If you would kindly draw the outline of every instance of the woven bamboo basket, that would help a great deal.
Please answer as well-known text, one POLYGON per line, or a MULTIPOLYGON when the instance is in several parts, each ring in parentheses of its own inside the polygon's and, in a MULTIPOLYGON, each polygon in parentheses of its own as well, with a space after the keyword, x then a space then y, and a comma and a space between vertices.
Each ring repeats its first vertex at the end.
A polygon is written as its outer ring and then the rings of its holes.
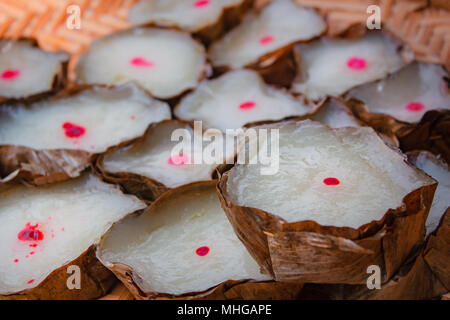
MULTIPOLYGON (((69 68, 70 80, 74 80, 73 70, 79 56, 89 45, 94 39, 131 26, 127 20, 128 11, 137 0, 0 0, 0 37, 12 38, 27 37, 36 38, 43 49, 54 51, 62 50, 71 53, 69 68), (81 13, 81 29, 69 29, 66 24, 68 16, 67 8, 72 5, 78 5, 81 13)), ((410 46, 418 60, 435 63, 440 63, 450 70, 450 1, 445 0, 295 0, 301 5, 315 8, 324 15, 329 26, 328 35, 335 36, 354 26, 365 25, 368 16, 367 9, 369 5, 378 5, 381 9, 381 19, 383 26, 410 46)), ((101 300, 130 300, 134 298, 122 284, 118 284, 109 295, 105 296, 101 300)), ((258 7, 271 0, 257 0, 258 7)), ((442 298, 449 299, 449 293, 442 298)))

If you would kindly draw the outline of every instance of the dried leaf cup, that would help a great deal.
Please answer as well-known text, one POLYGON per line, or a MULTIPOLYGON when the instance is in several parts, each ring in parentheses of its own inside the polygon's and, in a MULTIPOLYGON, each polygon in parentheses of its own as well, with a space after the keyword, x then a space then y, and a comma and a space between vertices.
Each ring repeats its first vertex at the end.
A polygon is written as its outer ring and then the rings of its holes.
POLYGON ((256 9, 245 16, 242 23, 210 46, 208 51, 214 68, 218 74, 230 69, 249 68, 258 71, 267 83, 289 87, 297 71, 292 48, 297 43, 308 41, 325 33, 326 25, 322 17, 313 9, 303 8, 292 0, 276 0, 261 8, 256 9))
POLYGON ((375 264, 381 268, 383 282, 387 281, 394 275, 415 246, 423 241, 425 231, 424 227, 436 187, 436 182, 425 174, 409 165, 398 151, 386 145, 371 128, 353 128, 349 127, 333 129, 312 121, 288 122, 258 127, 262 129, 280 129, 280 167, 276 175, 260 176, 260 165, 238 164, 222 175, 217 187, 222 205, 239 238, 266 273, 272 275, 276 281, 297 281, 317 283, 363 284, 367 279, 366 268, 375 264))
POLYGON ((303 286, 301 283, 281 283, 272 281, 270 277, 262 273, 259 267, 236 237, 220 205, 215 188, 216 181, 203 181, 172 189, 156 200, 149 208, 139 215, 131 215, 114 225, 104 237, 97 251, 97 256, 125 285, 136 298, 143 300, 166 299, 295 299, 303 286))
POLYGON ((144 25, 151 24, 166 27, 173 27, 190 32, 197 38, 201 39, 203 43, 207 45, 224 35, 228 31, 240 23, 245 13, 253 6, 254 0, 230 0, 214 1, 204 0, 196 1, 159 0, 155 1, 142 1, 138 2, 131 8, 127 19, 134 24, 144 25))
POLYGON ((17 40, 7 39, 0 39, 0 102, 9 99, 23 99, 38 98, 43 95, 53 93, 65 87, 67 83, 67 69, 70 56, 64 52, 48 52, 40 49, 36 40, 27 38, 21 38, 17 40))
POLYGON ((125 195, 115 186, 107 184, 90 174, 85 174, 78 178, 48 186, 30 187, 19 185, 1 185, 0 208, 1 233, 0 256, 0 299, 94 299, 105 295, 116 281, 112 273, 101 264, 95 256, 95 248, 101 237, 114 222, 131 213, 145 208, 146 204, 133 196, 125 195))
POLYGON ((151 123, 171 118, 170 108, 167 104, 152 98, 144 91, 132 83, 117 87, 86 86, 72 88, 61 92, 54 96, 28 101, 6 101, 0 105, 0 178, 4 181, 17 180, 36 185, 51 183, 76 177, 91 164, 95 156, 115 147, 122 146, 143 135, 151 123))

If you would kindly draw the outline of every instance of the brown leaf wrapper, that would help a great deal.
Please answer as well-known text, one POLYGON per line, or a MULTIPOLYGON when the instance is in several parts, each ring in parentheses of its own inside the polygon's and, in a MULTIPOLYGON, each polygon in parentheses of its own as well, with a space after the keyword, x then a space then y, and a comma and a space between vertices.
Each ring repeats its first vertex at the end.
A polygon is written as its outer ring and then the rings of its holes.
POLYGON ((450 2, 449 2, 446 0, 430 0, 429 2, 431 6, 434 6, 438 8, 441 8, 450 10, 450 2))
MULTIPOLYGON (((150 203, 154 201, 171 188, 156 180, 145 176, 128 172, 110 172, 105 169, 104 164, 104 157, 107 153, 116 151, 120 148, 114 148, 96 158, 95 163, 94 170, 97 175, 107 182, 119 185, 125 193, 136 195, 140 199, 150 203)), ((145 134, 141 137, 134 140, 131 144, 127 144, 127 147, 129 147, 138 149, 141 143, 143 143, 145 139, 151 139, 151 133, 164 125, 172 123, 178 123, 182 125, 188 125, 193 128, 193 122, 171 119, 173 120, 166 120, 150 125, 145 134)), ((222 164, 211 170, 211 179, 212 179, 229 168, 228 164, 222 164)))
MULTIPOLYGON (((145 292, 141 285, 143 281, 133 268, 122 263, 112 262, 107 262, 108 267, 127 288, 137 300, 143 300, 229 300, 233 299, 246 300, 264 300, 268 299, 275 300, 296 299, 299 295, 303 286, 303 283, 286 283, 271 281, 257 281, 249 279, 239 280, 228 280, 202 292, 191 292, 179 295, 155 292, 145 292)), ((178 194, 182 194, 188 190, 202 190, 213 187, 216 183, 216 180, 190 183, 177 188, 171 189, 154 202, 151 206, 146 209, 142 214, 149 214, 154 206, 158 206, 169 198, 178 194)), ((103 246, 100 242, 99 249, 103 246)), ((97 249, 97 256, 100 254, 97 249)))
POLYGON ((400 144, 400 148, 405 152, 415 150, 426 150, 441 156, 448 163, 450 163, 450 110, 431 110, 426 113, 418 124, 414 126, 408 126, 400 127, 396 133, 400 144))
POLYGON ((192 292, 180 295, 175 295, 153 292, 144 292, 139 285, 141 281, 138 276, 130 266, 118 263, 114 263, 110 268, 114 273, 124 284, 134 297, 139 300, 290 300, 297 299, 303 287, 303 283, 286 283, 271 281, 259 282, 251 280, 228 280, 214 287, 202 292, 192 292))
POLYGON ((382 219, 365 224, 357 229, 346 227, 323 226, 313 221, 302 221, 290 223, 275 215, 256 208, 238 206, 229 200, 226 190, 228 172, 221 176, 217 188, 222 205, 236 233, 250 253, 266 273, 272 275, 276 281, 295 281, 315 283, 366 284, 367 277, 366 270, 369 265, 378 265, 382 273, 382 283, 386 282, 394 275, 415 246, 422 242, 425 232, 424 225, 430 208, 437 183, 425 186, 415 190, 404 197, 402 206, 395 209, 389 209, 382 219))
MULTIPOLYGON (((260 57, 257 60, 250 63, 244 67, 254 70, 259 73, 266 83, 281 87, 290 87, 296 76, 298 67, 297 63, 297 59, 294 48, 296 44, 309 42, 319 38, 326 33, 326 28, 323 33, 311 39, 298 41, 289 44, 283 47, 279 48, 260 57)), ((220 75, 232 69, 228 66, 213 67, 216 76, 220 75)), ((261 11, 264 7, 270 3, 270 1, 256 1, 255 10, 261 11)))
MULTIPOLYGON (((380 134, 392 141, 394 146, 400 147, 404 152, 418 149, 427 150, 437 154, 441 154, 449 164, 450 158, 449 156, 450 152, 449 136, 450 130, 450 110, 431 110, 425 113, 419 123, 410 123, 398 120, 387 114, 375 113, 371 113, 368 107, 364 102, 352 97, 347 92, 344 97, 345 102, 357 118, 369 126, 373 128, 380 134)), ((443 80, 448 83, 450 89, 450 83, 448 79, 443 80)))
POLYGON ((37 286, 33 288, 9 295, 0 295, 0 300, 65 300, 94 299, 99 298, 105 295, 117 281, 113 274, 96 259, 95 252, 95 246, 92 246, 73 261, 53 271, 37 286), (67 285, 68 279, 71 275, 67 270, 69 266, 78 266, 80 269, 81 289, 68 289, 67 285))
MULTIPOLYGON (((251 69, 259 73, 266 83, 269 84, 280 87, 290 87, 297 73, 297 65, 293 49, 296 43, 293 43, 269 53, 261 57, 256 61, 249 64, 244 67, 245 68, 251 69)), ((227 66, 219 66, 217 67, 213 67, 214 73, 214 77, 217 77, 233 69, 227 66)))
POLYGON ((397 120, 390 116, 385 114, 375 114, 370 112, 366 104, 361 101, 354 98, 349 98, 346 100, 346 104, 357 118, 368 126, 372 127, 377 133, 386 137, 391 141, 394 146, 399 147, 399 142, 396 133, 405 128, 409 128, 414 125, 408 123, 397 120))
POLYGON ((104 296, 97 300, 134 300, 133 296, 127 288, 120 282, 118 282, 111 291, 110 293, 105 296, 104 296))
POLYGON ((417 250, 400 269, 398 273, 388 282, 382 285, 380 289, 368 289, 367 285, 332 285, 306 284, 301 294, 300 299, 348 299, 393 300, 404 300, 431 299, 443 297, 449 292, 450 282, 450 248, 448 244, 450 243, 450 207, 442 218, 440 225, 434 233, 430 235, 426 243, 417 250))
MULTIPOLYGON (((63 181, 77 177, 86 169, 90 167, 98 154, 82 150, 56 149, 38 150, 24 146, 4 145, 0 145, 0 183, 13 181, 38 186, 63 181)), ((50 99, 57 99, 64 98, 94 87, 115 88, 112 86, 92 85, 75 86, 59 92, 50 99)), ((41 98, 22 101, 17 100, 13 101, 9 100, 3 104, 0 104, 0 109, 5 105, 12 105, 22 103, 28 106, 35 102, 44 100, 48 98, 47 96, 41 96, 41 98)), ((114 150, 130 144, 136 139, 132 139, 110 148, 106 151, 114 150)))
MULTIPOLYGON (((14 100, 24 101, 39 100, 40 98, 48 96, 55 93, 60 90, 66 87, 68 83, 68 68, 70 57, 68 53, 60 51, 59 54, 65 54, 66 58, 61 63, 59 71, 55 75, 54 73, 53 82, 50 88, 46 91, 31 95, 31 96, 20 98, 14 98, 4 97, 0 96, 0 103, 7 101, 16 101, 14 100)), ((20 42, 26 42, 30 43, 33 47, 40 48, 36 39, 22 37, 13 41, 20 42)))
POLYGON ((76 177, 89 166, 95 155, 88 152, 79 150, 36 150, 27 147, 4 145, 0 147, 0 177, 4 177, 0 182, 16 181, 23 182, 33 185, 43 185, 66 180, 76 177))
POLYGON ((194 32, 193 36, 199 39, 207 46, 224 35, 227 31, 238 25, 241 21, 246 12, 252 8, 254 4, 255 0, 244 0, 242 3, 236 6, 228 7, 223 9, 219 19, 212 25, 206 26, 198 31, 194 32))

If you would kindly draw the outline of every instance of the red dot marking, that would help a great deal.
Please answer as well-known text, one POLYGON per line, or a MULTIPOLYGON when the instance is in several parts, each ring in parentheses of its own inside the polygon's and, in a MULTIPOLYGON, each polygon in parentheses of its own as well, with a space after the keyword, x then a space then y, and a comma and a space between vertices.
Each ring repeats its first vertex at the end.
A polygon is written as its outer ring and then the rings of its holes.
POLYGON ((33 255, 36 253, 33 251, 28 254, 33 255))
POLYGON ((340 183, 340 182, 337 178, 331 177, 327 178, 326 177, 323 181, 324 184, 329 186, 334 185, 339 185, 340 183))
POLYGON ((173 156, 170 157, 168 161, 169 164, 171 165, 180 166, 185 164, 188 163, 188 159, 189 160, 187 155, 181 153, 181 154, 173 156))
POLYGON ((38 228, 38 224, 31 226, 30 223, 27 223, 25 228, 18 233, 18 239, 22 241, 38 241, 43 240, 44 236, 44 235, 41 231, 36 228, 38 228))
POLYGON ((411 102, 405 106, 405 109, 409 111, 414 112, 422 111, 425 107, 422 103, 418 102, 411 102))
POLYGON ((65 135, 69 138, 77 138, 85 134, 86 130, 84 127, 69 122, 65 122, 62 126, 65 132, 65 135))
POLYGON ((362 58, 356 57, 351 57, 351 58, 347 60, 347 67, 354 70, 362 70, 366 68, 367 64, 366 60, 362 58))
POLYGON ((204 256, 208 254, 210 250, 209 247, 205 246, 203 246, 196 249, 196 254, 199 256, 204 256))
POLYGON ((247 101, 245 102, 241 104, 240 104, 239 108, 242 110, 248 110, 254 108, 256 105, 256 103, 252 101, 247 101))
POLYGON ((135 120, 137 118, 133 115, 129 118, 131 118, 131 120, 135 120))
POLYGON ((1 75, 1 78, 4 80, 12 80, 16 78, 20 75, 20 70, 14 69, 7 69, 9 70, 5 70, 1 75))
POLYGON ((18 259, 14 259, 14 263, 18 263, 20 261, 18 259))
POLYGON ((260 38, 259 43, 263 45, 266 45, 274 41, 275 40, 273 36, 267 35, 268 36, 264 36, 260 38))
POLYGON ((37 244, 30 244, 29 247, 35 248, 36 246, 37 248, 37 244))
POLYGON ((208 0, 199 0, 194 3, 194 7, 199 8, 205 7, 209 5, 210 3, 210 1, 208 0))
POLYGON ((34 282, 34 279, 32 279, 28 281, 27 284, 30 284, 34 282))
POLYGON ((64 232, 65 230, 65 228, 61 228, 61 231, 64 232))
POLYGON ((130 64, 137 67, 151 67, 155 64, 153 62, 149 61, 146 59, 142 57, 136 57, 130 60, 130 64))

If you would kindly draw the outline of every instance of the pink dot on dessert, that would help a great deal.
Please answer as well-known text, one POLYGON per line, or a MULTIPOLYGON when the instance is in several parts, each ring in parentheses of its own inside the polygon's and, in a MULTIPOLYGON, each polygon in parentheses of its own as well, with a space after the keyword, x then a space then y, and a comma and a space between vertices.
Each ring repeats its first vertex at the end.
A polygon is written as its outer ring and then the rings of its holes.
POLYGON ((247 101, 245 102, 241 104, 240 104, 239 108, 242 110, 246 110, 253 109, 256 105, 256 103, 252 101, 247 101))
POLYGON ((18 234, 18 239, 22 241, 38 241, 43 240, 44 236, 43 232, 39 230, 38 229, 38 224, 37 224, 33 226, 29 223, 27 223, 24 229, 21 230, 18 234))
POLYGON ((210 3, 210 1, 208 0, 199 0, 195 2, 194 3, 194 7, 199 8, 205 7, 209 5, 210 3))
POLYGON ((414 112, 422 111, 425 107, 422 103, 418 102, 409 102, 405 107, 405 109, 409 111, 414 112))
POLYGON ((1 78, 4 80, 12 80, 16 78, 20 75, 20 70, 14 69, 7 69, 9 70, 5 70, 1 75, 1 78))
POLYGON ((362 70, 366 68, 367 66, 367 62, 365 59, 357 57, 352 57, 347 60, 347 66, 349 69, 356 70, 362 70))
POLYGON ((340 183, 340 181, 336 178, 332 177, 328 177, 323 180, 323 183, 328 186, 337 185, 341 184, 340 183))
POLYGON ((188 163, 188 159, 189 160, 187 155, 180 153, 179 155, 171 156, 168 161, 169 164, 171 165, 180 166, 185 164, 188 163))
POLYGON ((196 249, 196 254, 199 256, 204 256, 208 254, 210 250, 209 247, 205 246, 203 246, 196 249))
POLYGON ((65 135, 69 138, 77 138, 85 134, 86 130, 84 127, 68 122, 65 122, 62 126, 65 132, 65 135))
POLYGON ((261 45, 266 45, 274 41, 275 40, 273 36, 267 35, 262 37, 261 37, 259 41, 261 45))
POLYGON ((130 64, 137 67, 151 67, 155 64, 153 62, 149 61, 146 59, 142 57, 136 57, 130 60, 130 64))

